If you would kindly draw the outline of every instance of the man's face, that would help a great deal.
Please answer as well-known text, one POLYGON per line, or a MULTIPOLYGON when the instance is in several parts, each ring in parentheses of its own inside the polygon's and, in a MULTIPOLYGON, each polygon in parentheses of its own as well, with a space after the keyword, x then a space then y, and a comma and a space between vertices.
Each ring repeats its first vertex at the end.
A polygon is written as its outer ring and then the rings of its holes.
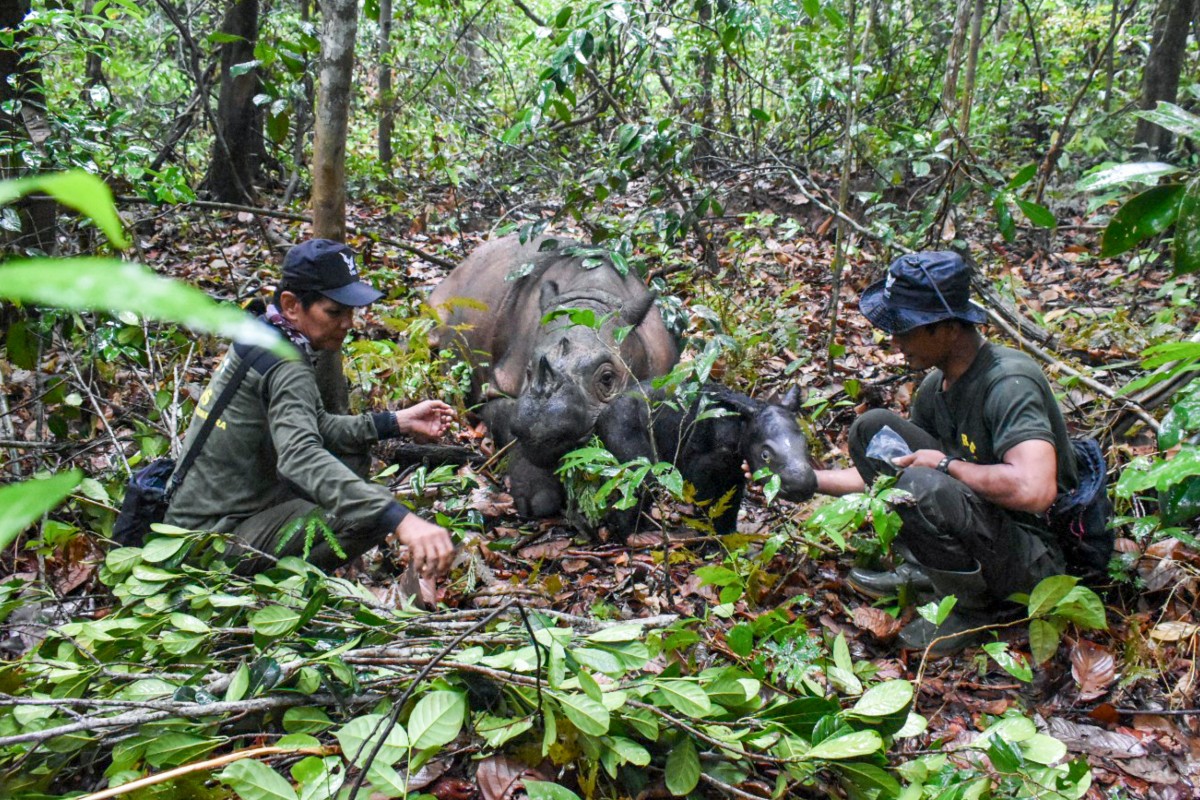
POLYGON ((900 351, 911 369, 919 371, 942 365, 945 358, 945 336, 941 334, 948 326, 936 325, 926 325, 901 333, 892 335, 892 340, 896 349, 900 351))
POLYGON ((336 350, 340 348, 348 333, 354 326, 356 308, 338 303, 328 298, 322 297, 306 309, 293 294, 291 303, 287 301, 288 292, 284 292, 282 298, 284 305, 283 311, 286 318, 309 339, 313 350, 336 350))

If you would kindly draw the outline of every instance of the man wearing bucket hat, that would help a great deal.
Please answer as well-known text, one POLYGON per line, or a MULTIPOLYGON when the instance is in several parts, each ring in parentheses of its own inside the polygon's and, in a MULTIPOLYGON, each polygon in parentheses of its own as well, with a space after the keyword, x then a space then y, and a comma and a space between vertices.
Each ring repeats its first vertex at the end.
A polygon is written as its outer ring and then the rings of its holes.
POLYGON ((454 417, 451 407, 438 400, 424 401, 402 411, 355 415, 330 415, 322 405, 312 364, 316 351, 339 349, 353 325, 356 309, 381 299, 382 293, 360 280, 352 249, 330 240, 313 239, 294 246, 287 254, 273 302, 263 319, 299 349, 298 360, 281 360, 259 347, 233 345, 199 401, 176 474, 185 471, 172 496, 165 521, 184 528, 231 533, 240 546, 236 570, 246 575, 268 567, 276 557, 302 554, 321 569, 329 569, 381 543, 392 534, 410 550, 412 564, 418 573, 430 576, 446 572, 455 551, 447 530, 408 512, 385 487, 367 481, 371 446, 379 440, 407 434, 420 438, 440 437, 454 417), (190 453, 209 414, 215 417, 196 454, 190 453))
POLYGON ((935 597, 956 596, 954 610, 939 627, 919 617, 899 634, 904 646, 923 649, 934 641, 933 654, 954 653, 979 638, 968 631, 1001 619, 1006 598, 1014 592, 1029 592, 1041 579, 1064 571, 1063 555, 1041 517, 1061 492, 1069 491, 1077 482, 1076 464, 1064 421, 1045 376, 1027 355, 986 341, 976 327, 986 321, 984 310, 970 301, 970 268, 953 252, 923 252, 903 256, 892 262, 886 278, 867 288, 860 299, 860 310, 873 325, 888 333, 913 370, 930 370, 913 399, 910 420, 879 408, 863 414, 850 428, 849 448, 854 467, 818 471, 818 491, 835 496, 862 490, 880 474, 898 475, 897 486, 913 495, 914 503, 896 507, 903 523, 896 542, 909 560, 893 573, 851 570, 850 584, 876 597, 893 593, 906 582, 933 591, 935 597))

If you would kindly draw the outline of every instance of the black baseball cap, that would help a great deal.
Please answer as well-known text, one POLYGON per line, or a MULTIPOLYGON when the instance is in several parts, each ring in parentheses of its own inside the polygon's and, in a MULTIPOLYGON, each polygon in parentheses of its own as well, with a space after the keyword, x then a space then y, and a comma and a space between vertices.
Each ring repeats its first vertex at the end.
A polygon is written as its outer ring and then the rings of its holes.
POLYGON ((892 262, 886 277, 865 289, 859 301, 860 310, 872 324, 890 334, 902 334, 913 329, 948 319, 957 319, 978 325, 987 321, 985 310, 970 300, 971 270, 960 255, 951 251, 926 251, 904 255, 892 262))
POLYGON ((366 306, 382 298, 383 294, 368 284, 359 280, 354 251, 345 245, 328 239, 313 239, 301 243, 291 248, 286 255, 283 266, 283 286, 289 290, 314 290, 342 305, 354 307, 366 306))

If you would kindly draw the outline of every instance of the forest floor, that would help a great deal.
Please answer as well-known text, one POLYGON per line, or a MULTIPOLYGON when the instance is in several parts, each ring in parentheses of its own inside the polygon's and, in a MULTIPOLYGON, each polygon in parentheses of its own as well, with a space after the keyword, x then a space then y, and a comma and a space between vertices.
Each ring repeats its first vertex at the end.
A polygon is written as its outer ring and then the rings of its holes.
MULTIPOLYGON (((1108 611, 1109 629, 1066 638, 1054 659, 1035 669, 1032 683, 1018 681, 977 650, 927 664, 916 708, 931 721, 921 748, 952 744, 981 726, 980 719, 1016 706, 1041 719, 1072 752, 1088 756, 1100 790, 1121 788, 1131 796, 1182 800, 1200 791, 1197 650, 1200 646, 1200 553, 1177 540, 1138 541, 1122 529, 1117 547, 1125 560, 1125 577, 1098 588, 1108 611)), ((477 486, 464 502, 486 520, 475 553, 486 569, 459 569, 436 589, 436 600, 453 608, 485 607, 508 595, 579 616, 628 619, 668 614, 705 618, 721 588, 702 583, 696 567, 732 562, 730 543, 691 535, 677 508, 662 508, 668 543, 657 533, 635 535, 626 545, 583 536, 560 519, 533 524, 516 517, 498 472, 463 468, 477 486)), ((721 274, 676 281, 678 292, 721 293, 734 308, 785 310, 808 327, 798 339, 810 353, 757 349, 753 380, 729 366, 736 387, 759 395, 799 381, 810 395, 831 401, 824 412, 810 420, 815 460, 825 465, 845 462, 844 435, 855 415, 871 405, 905 410, 917 380, 856 311, 857 293, 885 269, 865 251, 849 260, 837 339, 846 349, 829 370, 825 348, 833 239, 805 231, 785 241, 766 235, 727 258, 721 274), (786 378, 783 370, 797 359, 803 363, 786 378)), ((1053 235, 1025 231, 1015 247, 982 230, 967 234, 992 286, 1005 290, 1024 315, 1056 334, 1049 373, 1060 374, 1062 364, 1099 370, 1097 380, 1116 389, 1130 378, 1156 323, 1168 318, 1183 331, 1194 329, 1198 312, 1173 292, 1168 266, 1149 265, 1132 270, 1123 262, 1094 259, 1097 232, 1078 218, 1053 235)), ((895 635, 914 612, 891 601, 877 605, 853 592, 843 578, 856 557, 829 544, 800 542, 746 573, 746 590, 725 620, 714 620, 699 658, 738 660, 725 638, 728 627, 780 609, 791 619, 803 618, 814 635, 844 633, 854 658, 870 660, 881 677, 915 677, 923 654, 899 650, 895 635)), ((189 211, 145 220, 136 227, 142 263, 243 304, 274 282, 280 245, 305 236, 298 223, 246 214, 189 211)), ((399 221, 374 208, 353 208, 350 243, 363 253, 364 274, 385 276, 393 298, 432 287, 447 270, 383 240, 392 239, 454 262, 486 236, 436 231, 440 207, 430 205, 428 221, 399 221)), ((61 598, 94 592, 102 545, 81 537, 53 552, 5 557, 13 574, 45 575, 61 598)), ((743 507, 736 543, 753 545, 785 526, 799 527, 823 501, 765 504, 761 492, 753 489, 743 507)), ((118 436, 130 434, 128 410, 148 405, 147 381, 86 381, 76 388, 99 404, 118 436)), ((1064 393, 1064 406, 1076 431, 1104 434, 1120 406, 1077 386, 1064 393)), ((400 568, 392 554, 374 553, 344 569, 385 599, 395 596, 400 568)), ((15 374, 7 387, 16 430, 39 436, 32 376, 15 374)), ((103 445, 51 451, 93 475, 113 472, 112 449, 103 445)), ((1153 449, 1153 437, 1135 434, 1106 442, 1109 465, 1114 471, 1135 456, 1153 449)), ((390 337, 385 318, 398 310, 386 302, 366 312, 360 337, 390 337)), ((217 354, 194 357, 180 385, 192 393, 206 382, 217 354)), ((463 419, 453 442, 487 452, 485 431, 463 419)), ((1025 626, 997 631, 1015 652, 1029 653, 1025 626)), ((94 423, 78 440, 103 437, 103 427, 94 423)), ((372 384, 363 403, 380 400, 382 388, 372 384)), ((1005 332, 991 328, 988 337, 1011 343, 1005 332)))

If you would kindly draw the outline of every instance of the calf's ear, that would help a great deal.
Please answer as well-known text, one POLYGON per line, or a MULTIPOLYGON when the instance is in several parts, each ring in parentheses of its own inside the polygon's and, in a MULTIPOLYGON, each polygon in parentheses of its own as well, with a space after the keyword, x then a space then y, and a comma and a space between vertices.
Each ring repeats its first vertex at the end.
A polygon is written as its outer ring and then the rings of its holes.
POLYGON ((803 402, 804 394, 803 389, 798 385, 794 385, 788 391, 778 405, 793 413, 798 412, 803 402))
POLYGON ((655 297, 654 292, 648 292, 643 296, 638 298, 627 304, 622 306, 620 313, 620 317, 625 324, 636 327, 643 321, 653 304, 655 297))
POLYGON ((553 306, 555 300, 559 294, 559 288, 556 282, 552 280, 545 280, 541 285, 539 297, 539 306, 543 315, 547 313, 553 306))

